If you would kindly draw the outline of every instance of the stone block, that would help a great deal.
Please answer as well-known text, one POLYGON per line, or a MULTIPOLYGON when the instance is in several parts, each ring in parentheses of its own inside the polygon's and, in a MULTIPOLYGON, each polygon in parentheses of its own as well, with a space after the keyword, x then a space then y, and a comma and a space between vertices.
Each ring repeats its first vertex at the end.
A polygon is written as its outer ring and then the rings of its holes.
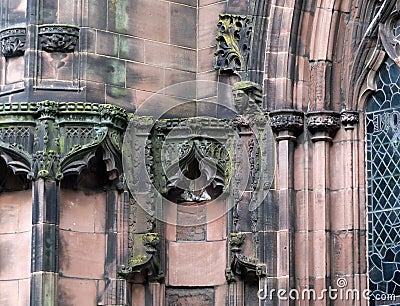
POLYGON ((96 280, 72 279, 68 278, 60 277, 58 281, 58 304, 61 305, 87 306, 93 306, 97 305, 96 286, 96 280))
POLYGON ((126 64, 127 73, 126 80, 126 86, 130 88, 140 89, 140 90, 156 92, 164 87, 164 70, 161 68, 143 64, 130 62, 126 64))
POLYGON ((214 53, 216 49, 214 48, 216 47, 210 47, 198 51, 198 72, 208 72, 213 71, 215 70, 214 66, 215 62, 215 58, 214 53))
POLYGON ((198 48, 201 49, 217 45, 215 38, 217 34, 217 25, 219 18, 219 14, 224 12, 226 9, 226 2, 222 2, 199 8, 198 15, 199 20, 198 35, 198 48))
POLYGON ((135 106, 136 104, 136 90, 133 89, 116 86, 114 86, 106 84, 106 103, 115 105, 119 106, 123 108, 127 111, 130 112, 134 112, 136 108, 135 106))
MULTIPOLYGON (((0 281, 0 305, 22 305, 18 303, 19 298, 18 296, 19 292, 18 287, 18 282, 19 281, 16 280, 12 281, 0 281)), ((24 305, 29 305, 29 300, 27 304, 24 305)))
POLYGON ((197 34, 197 27, 196 29, 197 21, 197 12, 196 8, 175 4, 171 3, 170 8, 171 12, 170 21, 171 19, 170 36, 170 43, 176 45, 194 49, 196 48, 197 34))
POLYGON ((111 85, 124 86, 126 77, 126 69, 124 61, 107 57, 88 54, 87 61, 87 67, 86 74, 87 80, 102 83, 106 83, 111 85))
POLYGON ((86 193, 81 191, 62 190, 60 198, 60 228, 71 231, 94 233, 94 232, 105 233, 106 202, 105 193, 99 192, 86 193))
POLYGON ((144 40, 133 37, 122 35, 120 35, 119 44, 119 56, 120 58, 138 62, 144 62, 144 40))
POLYGON ((226 241, 216 241, 214 242, 170 242, 168 249, 169 258, 168 259, 168 275, 167 284, 173 286, 211 286, 220 285, 225 283, 226 251, 226 241))
POLYGON ((91 102, 94 103, 105 103, 105 84, 103 83, 88 81, 86 81, 86 100, 91 102))
POLYGON ((119 50, 119 35, 114 33, 102 31, 97 31, 96 48, 96 53, 101 55, 105 55, 113 57, 117 57, 119 50))
POLYGON ((88 1, 88 14, 87 12, 88 18, 89 19, 83 22, 85 23, 92 28, 94 28, 106 30, 107 20, 107 1, 89 0, 88 1))
POLYGON ((9 58, 6 63, 5 82, 5 84, 13 84, 24 80, 24 70, 25 64, 24 57, 22 56, 21 56, 13 58, 9 58))
POLYGON ((197 5, 197 0, 170 0, 170 2, 178 3, 180 4, 184 4, 190 6, 196 7, 197 5))
POLYGON ((206 209, 205 205, 188 205, 182 204, 177 206, 177 218, 176 235, 177 241, 202 241, 206 239, 206 209))
POLYGON ((169 3, 156 0, 140 0, 128 2, 129 1, 115 1, 109 0, 109 30, 123 34, 127 34, 138 37, 163 42, 169 42, 170 20, 169 3))
POLYGON ((145 63, 162 67, 183 70, 183 71, 196 72, 196 51, 170 45, 149 41, 145 41, 145 63))
POLYGON ((104 276, 105 258, 106 249, 105 244, 105 235, 101 234, 69 232, 60 229, 60 270, 60 275, 71 277, 100 279, 104 276))
POLYGON ((22 279, 30 276, 31 264, 31 232, 22 232, 24 233, 6 234, 0 235, 0 280, 22 279))
POLYGON ((166 287, 166 304, 169 305, 194 306, 215 305, 215 292, 214 288, 170 288, 166 287))
POLYGON ((227 232, 227 211, 226 202, 222 200, 215 200, 207 205, 207 240, 210 241, 218 240, 222 240, 226 239, 227 235, 226 230, 227 232))

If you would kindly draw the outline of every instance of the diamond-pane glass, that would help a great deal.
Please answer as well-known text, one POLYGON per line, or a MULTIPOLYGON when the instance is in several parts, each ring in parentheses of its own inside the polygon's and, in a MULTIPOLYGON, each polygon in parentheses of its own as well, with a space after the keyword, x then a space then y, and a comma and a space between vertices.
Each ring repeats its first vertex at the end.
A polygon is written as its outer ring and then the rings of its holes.
POLYGON ((389 58, 379 71, 376 81, 378 90, 372 95, 368 104, 366 118, 366 147, 367 169, 368 211, 368 242, 369 264, 369 284, 372 295, 379 296, 383 294, 394 294, 400 297, 400 162, 400 68, 389 58))

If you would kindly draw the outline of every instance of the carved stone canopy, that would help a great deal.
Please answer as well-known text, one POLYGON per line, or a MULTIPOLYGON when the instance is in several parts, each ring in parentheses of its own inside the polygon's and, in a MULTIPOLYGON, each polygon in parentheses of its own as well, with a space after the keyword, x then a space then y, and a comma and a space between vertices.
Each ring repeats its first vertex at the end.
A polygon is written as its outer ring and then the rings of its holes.
POLYGON ((101 148, 109 177, 112 181, 122 174, 122 166, 120 154, 122 143, 123 133, 127 124, 127 113, 122 109, 112 105, 89 103, 43 101, 35 103, 10 103, 0 104, 0 155, 11 169, 17 174, 25 174, 30 179, 61 179, 64 175, 77 174, 88 165, 89 160, 94 156, 97 150, 101 148))
POLYGON ((158 132, 153 141, 154 162, 153 170, 155 177, 155 183, 158 189, 162 194, 175 197, 174 202, 198 202, 207 201, 215 198, 228 186, 230 166, 230 158, 227 143, 229 138, 230 128, 224 120, 209 118, 189 118, 183 121, 171 119, 161 120, 156 123, 156 129, 158 132))

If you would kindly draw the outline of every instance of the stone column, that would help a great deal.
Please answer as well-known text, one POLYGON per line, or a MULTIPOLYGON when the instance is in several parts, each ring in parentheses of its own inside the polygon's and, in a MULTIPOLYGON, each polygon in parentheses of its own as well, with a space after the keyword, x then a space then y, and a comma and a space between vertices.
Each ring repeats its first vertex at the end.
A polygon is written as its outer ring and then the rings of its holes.
MULTIPOLYGON (((310 211, 313 215, 309 215, 309 241, 311 248, 309 255, 310 273, 309 278, 314 280, 314 284, 310 284, 315 290, 317 296, 331 285, 330 281, 331 275, 330 269, 331 257, 331 233, 330 216, 329 212, 330 208, 330 196, 329 192, 330 184, 330 144, 335 134, 340 127, 339 114, 335 112, 325 111, 307 112, 307 126, 312 135, 311 139, 314 144, 312 151, 312 194, 310 206, 310 211)), ((320 303, 328 305, 327 295, 325 294, 320 303)))
MULTIPOLYGON (((284 289, 288 291, 293 288, 295 279, 294 258, 295 209, 294 188, 294 153, 297 137, 303 130, 303 112, 294 110, 278 110, 270 113, 271 122, 271 126, 276 135, 277 149, 276 189, 278 194, 279 202, 277 206, 279 210, 278 214, 279 218, 277 224, 277 251, 276 258, 277 262, 276 275, 278 280, 276 289, 284 289)), ((278 300, 278 305, 287 305, 288 301, 278 300)))
POLYGON ((59 159, 59 140, 57 130, 55 123, 55 116, 57 112, 57 106, 55 102, 46 101, 38 104, 39 121, 36 127, 36 133, 34 141, 34 150, 31 176, 33 181, 32 224, 32 244, 31 255, 32 259, 31 270, 31 305, 44 305, 49 306, 57 304, 57 284, 59 265, 59 256, 58 252, 59 248, 59 203, 60 198, 59 179, 62 178, 56 163, 59 159))

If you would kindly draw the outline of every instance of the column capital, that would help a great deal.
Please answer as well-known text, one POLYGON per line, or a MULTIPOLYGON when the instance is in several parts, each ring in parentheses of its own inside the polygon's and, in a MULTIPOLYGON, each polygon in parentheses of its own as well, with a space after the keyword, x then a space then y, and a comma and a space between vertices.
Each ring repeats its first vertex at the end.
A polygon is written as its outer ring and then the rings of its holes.
POLYGON ((312 140, 313 142, 320 141, 331 141, 340 127, 340 113, 333 111, 329 111, 323 110, 325 111, 312 111, 307 113, 306 116, 307 127, 311 134, 313 135, 312 140))
POLYGON ((295 141, 297 136, 301 134, 304 128, 304 114, 302 111, 291 109, 280 109, 282 110, 277 110, 269 112, 270 124, 272 129, 277 135, 276 141, 290 139, 295 141))
POLYGON ((345 130, 349 130, 354 129, 354 125, 358 123, 359 123, 359 115, 358 111, 348 110, 343 110, 341 113, 341 122, 345 129, 345 130))

